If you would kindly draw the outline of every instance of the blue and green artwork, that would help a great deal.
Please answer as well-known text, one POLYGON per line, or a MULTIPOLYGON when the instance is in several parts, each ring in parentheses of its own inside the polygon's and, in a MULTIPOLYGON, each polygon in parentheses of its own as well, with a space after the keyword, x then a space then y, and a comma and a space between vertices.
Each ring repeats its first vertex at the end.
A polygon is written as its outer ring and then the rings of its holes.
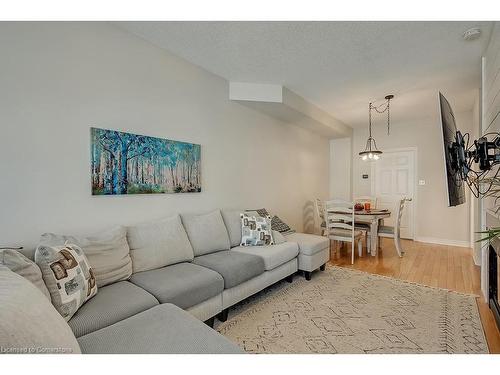
POLYGON ((110 130, 95 128, 91 128, 91 157, 92 195, 148 194, 159 193, 184 193, 201 191, 201 166, 200 162, 201 150, 201 145, 110 130))

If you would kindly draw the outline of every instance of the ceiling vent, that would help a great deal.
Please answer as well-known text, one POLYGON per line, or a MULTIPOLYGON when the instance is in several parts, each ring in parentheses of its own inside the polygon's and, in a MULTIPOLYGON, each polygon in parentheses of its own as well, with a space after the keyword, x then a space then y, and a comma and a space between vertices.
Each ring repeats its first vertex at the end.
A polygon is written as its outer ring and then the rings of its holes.
POLYGON ((466 41, 470 41, 478 39, 481 35, 481 29, 479 28, 473 28, 466 30, 463 34, 463 39, 466 41))

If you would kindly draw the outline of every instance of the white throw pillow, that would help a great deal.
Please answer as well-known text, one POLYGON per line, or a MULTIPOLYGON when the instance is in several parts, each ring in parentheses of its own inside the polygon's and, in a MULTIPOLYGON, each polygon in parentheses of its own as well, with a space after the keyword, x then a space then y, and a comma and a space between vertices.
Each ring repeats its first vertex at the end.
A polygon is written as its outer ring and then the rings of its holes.
POLYGON ((241 246, 258 246, 273 245, 274 243, 271 227, 271 219, 259 216, 250 216, 244 212, 240 214, 242 229, 242 233, 241 246))
POLYGON ((41 270, 43 278, 51 296, 52 303, 58 312, 68 321, 85 302, 97 293, 97 285, 94 273, 82 249, 76 245, 72 244, 68 244, 61 246, 51 246, 39 245, 35 252, 35 260, 41 270))

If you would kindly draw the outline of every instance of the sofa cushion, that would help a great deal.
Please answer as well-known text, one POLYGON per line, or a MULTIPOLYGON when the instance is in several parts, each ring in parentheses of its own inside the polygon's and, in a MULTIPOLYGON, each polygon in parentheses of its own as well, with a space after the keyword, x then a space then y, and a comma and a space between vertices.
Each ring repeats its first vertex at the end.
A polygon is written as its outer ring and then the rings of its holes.
POLYGON ((221 293, 224 288, 224 282, 222 276, 212 270, 190 263, 181 263, 153 270, 136 273, 131 278, 131 282, 144 289, 153 295, 162 303, 172 303, 184 309, 191 307, 200 303, 221 293))
POLYGON ((97 292, 97 285, 93 271, 82 249, 73 243, 60 246, 49 246, 41 245, 37 247, 35 254, 35 260, 41 271, 43 279, 49 291, 52 303, 58 312, 68 321, 85 302, 94 296, 97 292))
POLYGON ((98 288, 118 281, 129 279, 132 272, 132 263, 129 252, 129 247, 126 236, 126 229, 123 227, 117 227, 93 236, 77 236, 59 235, 51 233, 46 233, 41 236, 40 243, 47 246, 63 245, 67 242, 75 244, 82 248, 94 272, 98 288))
POLYGON ((241 220, 240 215, 245 210, 222 210, 221 213, 226 227, 229 235, 231 247, 239 246, 241 242, 242 232, 241 220))
POLYGON ((98 331, 78 338, 83 353, 130 354, 219 354, 244 353, 240 348, 205 324, 179 308, 171 304, 162 304, 98 331))
POLYGON ((247 247, 241 246, 232 248, 231 251, 254 255, 263 259, 266 271, 272 270, 298 256, 298 245, 293 242, 285 242, 277 245, 265 246, 247 247))
POLYGON ((127 228, 127 236, 129 243, 133 269, 134 273, 163 267, 169 265, 193 260, 194 255, 193 250, 181 221, 180 217, 177 213, 176 215, 154 222, 133 226, 127 228))
POLYGON ((222 275, 224 282, 224 288, 228 289, 238 285, 248 280, 261 274, 265 271, 265 266, 262 258, 254 255, 228 250, 197 257, 192 261, 196 264, 213 270, 222 275))
POLYGON ((309 234, 301 233, 293 233, 285 235, 286 240, 290 242, 294 242, 298 244, 300 253, 304 255, 313 255, 330 246, 330 242, 328 238, 321 236, 309 234))
POLYGON ((3 352, 10 353, 41 353, 43 349, 51 349, 55 351, 44 351, 44 353, 62 354, 67 353, 80 353, 80 348, 69 326, 40 290, 23 277, 11 271, 6 266, 0 266, 0 342, 3 352))
POLYGON ((18 251, 14 249, 0 249, 0 265, 4 265, 12 271, 25 278, 33 284, 47 297, 50 302, 51 299, 50 294, 43 280, 40 268, 36 263, 26 257, 18 251))
POLYGON ((196 214, 182 215, 182 221, 183 223, 194 251, 194 255, 198 256, 224 250, 228 250, 230 247, 230 239, 221 214, 219 210, 216 210, 209 213, 203 214, 196 214))
POLYGON ((159 304, 156 298, 149 293, 135 285, 127 281, 121 281, 98 289, 99 293, 80 308, 68 323, 76 336, 78 337, 108 326, 138 313, 146 310, 153 306, 159 304))

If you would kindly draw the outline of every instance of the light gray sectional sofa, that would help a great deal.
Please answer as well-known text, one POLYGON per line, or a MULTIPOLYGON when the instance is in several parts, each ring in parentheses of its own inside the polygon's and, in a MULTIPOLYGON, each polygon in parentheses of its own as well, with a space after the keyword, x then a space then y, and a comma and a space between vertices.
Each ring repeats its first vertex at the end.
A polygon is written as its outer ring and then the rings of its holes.
MULTIPOLYGON (((230 307, 265 288, 283 279, 292 282, 293 275, 299 270, 304 272, 307 279, 311 278, 311 272, 324 266, 329 259, 329 242, 327 238, 313 235, 297 233, 282 236, 278 233, 274 236, 277 243, 273 245, 249 247, 241 246, 241 210, 217 210, 203 214, 177 215, 154 222, 126 228, 126 235, 132 267, 126 280, 99 285, 98 293, 81 307, 67 323, 83 353, 241 353, 240 349, 210 328, 216 315, 222 322, 227 319, 230 307)), ((19 276, 3 268, 0 273, 5 282, 0 286, 0 346, 5 346, 9 329, 16 331, 14 323, 5 323, 4 316, 13 317, 16 306, 12 294, 15 290, 9 290, 8 273, 19 276)), ((102 264, 93 264, 90 257, 91 266, 109 276, 109 260, 102 259, 102 264)), ((45 240, 53 244, 64 243, 66 236, 48 236, 45 240)), ((31 301, 25 300, 24 304, 33 308, 31 301)), ((19 284, 19 278, 14 278, 12 282, 19 284)), ((121 270, 131 266, 124 263, 121 270)), ((34 286, 28 282, 25 288, 34 286)))

